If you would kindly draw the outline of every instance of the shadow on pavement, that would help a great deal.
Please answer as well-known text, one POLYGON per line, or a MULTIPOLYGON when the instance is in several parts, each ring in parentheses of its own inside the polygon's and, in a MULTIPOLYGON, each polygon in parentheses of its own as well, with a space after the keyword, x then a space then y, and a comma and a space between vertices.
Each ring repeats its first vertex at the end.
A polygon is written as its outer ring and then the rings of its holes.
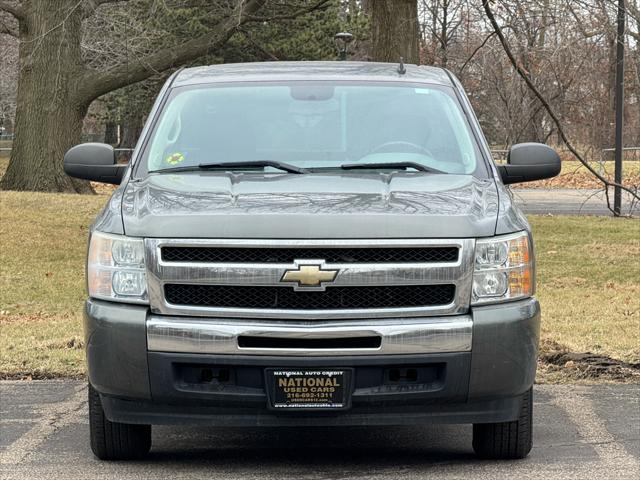
POLYGON ((342 467, 354 468, 365 466, 369 469, 396 467, 400 465, 404 468, 427 463, 453 463, 477 461, 471 449, 471 426, 427 426, 423 427, 391 427, 287 428, 272 429, 250 428, 236 429, 156 427, 153 448, 147 461, 155 463, 162 462, 211 465, 236 464, 245 469, 289 466, 306 467, 342 467))

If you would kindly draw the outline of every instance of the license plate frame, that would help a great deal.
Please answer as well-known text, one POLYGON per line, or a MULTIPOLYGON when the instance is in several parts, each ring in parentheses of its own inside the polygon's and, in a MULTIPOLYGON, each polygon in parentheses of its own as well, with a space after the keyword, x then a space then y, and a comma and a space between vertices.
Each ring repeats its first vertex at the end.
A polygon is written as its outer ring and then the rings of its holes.
POLYGON ((269 409, 277 411, 337 411, 349 409, 351 405, 351 387, 353 368, 338 368, 273 368, 265 369, 265 382, 267 393, 269 409), (281 378, 287 382, 280 382, 281 378))

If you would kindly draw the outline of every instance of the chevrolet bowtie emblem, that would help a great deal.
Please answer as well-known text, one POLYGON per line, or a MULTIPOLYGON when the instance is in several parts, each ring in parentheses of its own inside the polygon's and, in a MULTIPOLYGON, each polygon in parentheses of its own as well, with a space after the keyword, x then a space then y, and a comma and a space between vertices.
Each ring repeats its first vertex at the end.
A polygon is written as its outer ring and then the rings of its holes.
POLYGON ((332 282, 336 277, 339 270, 323 270, 321 264, 296 264, 297 268, 295 269, 286 270, 281 280, 283 282, 296 282, 298 287, 320 287, 321 290, 325 288, 321 285, 325 282, 332 282))

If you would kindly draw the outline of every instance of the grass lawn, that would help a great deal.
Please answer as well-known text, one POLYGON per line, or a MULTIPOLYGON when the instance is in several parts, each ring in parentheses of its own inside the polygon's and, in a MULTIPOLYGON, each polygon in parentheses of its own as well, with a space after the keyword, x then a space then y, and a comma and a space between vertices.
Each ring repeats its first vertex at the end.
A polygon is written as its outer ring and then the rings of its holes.
MULTIPOLYGON (((0 235, 3 247, 0 252, 0 378, 43 378, 59 376, 81 376, 84 371, 84 360, 81 309, 84 298, 84 261, 88 225, 107 199, 106 195, 86 196, 55 194, 0 192, 0 235)), ((543 349, 565 348, 574 352, 591 352, 635 363, 640 362, 640 223, 636 220, 595 217, 560 217, 532 216, 531 220, 534 230, 538 259, 538 294, 543 306, 543 349)))
POLYGON ((589 351, 635 363, 640 362, 640 222, 636 219, 617 219, 605 217, 565 217, 531 216, 537 257, 537 294, 543 307, 543 321, 542 332, 543 340, 554 341, 575 352, 589 351))
POLYGON ((0 251, 0 377, 19 376, 47 377, 60 375, 77 376, 84 373, 84 353, 82 349, 82 331, 81 308, 85 296, 84 283, 84 259, 89 225, 106 200, 106 196, 85 196, 58 194, 0 192, 0 235, 3 247, 0 251))

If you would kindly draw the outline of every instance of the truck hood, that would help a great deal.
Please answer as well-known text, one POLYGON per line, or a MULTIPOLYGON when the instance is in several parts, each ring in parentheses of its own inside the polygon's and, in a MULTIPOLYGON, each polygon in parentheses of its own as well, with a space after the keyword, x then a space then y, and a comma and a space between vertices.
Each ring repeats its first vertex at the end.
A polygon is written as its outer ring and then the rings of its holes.
POLYGON ((498 194, 494 180, 481 180, 469 175, 442 175, 402 172, 397 173, 349 174, 339 173, 294 175, 290 174, 242 174, 211 172, 188 172, 179 174, 151 174, 145 180, 131 182, 126 186, 122 199, 122 213, 125 233, 130 236, 184 238, 282 238, 293 239, 362 238, 454 238, 494 236, 498 211, 498 194))

